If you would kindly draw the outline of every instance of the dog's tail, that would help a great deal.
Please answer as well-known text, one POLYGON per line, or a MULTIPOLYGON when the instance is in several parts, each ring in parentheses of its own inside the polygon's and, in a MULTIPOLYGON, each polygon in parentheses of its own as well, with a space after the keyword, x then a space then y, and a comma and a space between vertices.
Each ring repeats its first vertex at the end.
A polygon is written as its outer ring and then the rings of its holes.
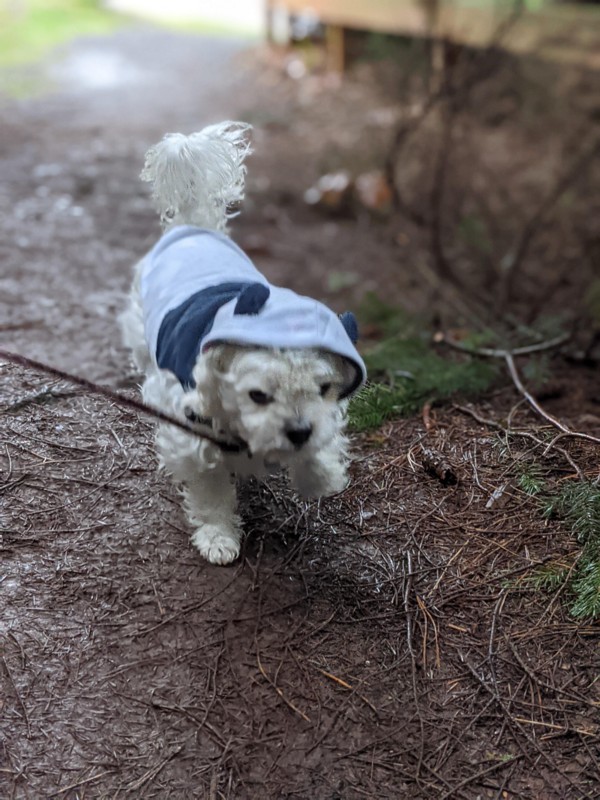
POLYGON ((207 127, 201 131, 187 136, 180 134, 169 134, 147 152, 145 165, 141 175, 142 180, 150 182, 153 188, 152 196, 163 225, 166 229, 175 225, 191 224, 217 231, 225 231, 228 218, 235 215, 230 208, 243 199, 246 168, 243 163, 250 150, 248 136, 251 126, 245 123, 229 121, 207 127))

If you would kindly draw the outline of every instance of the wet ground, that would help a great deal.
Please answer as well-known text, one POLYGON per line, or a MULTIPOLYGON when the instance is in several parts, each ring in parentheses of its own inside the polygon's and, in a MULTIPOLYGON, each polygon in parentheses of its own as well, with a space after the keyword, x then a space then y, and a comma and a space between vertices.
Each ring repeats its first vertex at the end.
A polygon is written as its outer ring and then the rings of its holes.
MULTIPOLYGON (((429 798, 568 800, 600 796, 597 628, 570 619, 559 596, 538 592, 520 578, 547 563, 575 564, 577 545, 561 522, 543 519, 537 501, 518 488, 513 463, 531 457, 532 440, 499 438, 494 422, 512 412, 514 423, 537 433, 538 420, 517 403, 513 387, 503 387, 474 408, 444 407, 356 439, 352 486, 338 500, 304 505, 279 481, 243 489, 241 508, 249 533, 242 559, 229 569, 209 566, 191 548, 176 492, 154 463, 151 426, 131 412, 68 385, 13 365, 1 364, 0 657, 0 795, 17 798, 299 798, 303 800, 429 798)), ((68 47, 51 65, 29 73, 44 89, 36 98, 2 101, 0 219, 0 345, 131 393, 136 385, 116 325, 134 261, 152 244, 159 230, 138 175, 146 148, 168 130, 190 131, 225 117, 247 119, 256 125, 255 154, 250 163, 249 198, 234 234, 271 279, 322 298, 341 311, 378 286, 413 309, 427 307, 439 294, 439 286, 424 284, 409 255, 398 256, 398 236, 368 216, 323 216, 303 204, 302 192, 344 152, 354 152, 361 169, 396 121, 384 84, 347 81, 343 90, 331 75, 294 83, 277 59, 248 51, 245 42, 182 36, 144 26, 68 47), (354 123, 360 106, 364 125, 354 123)), ((572 478, 572 467, 556 451, 547 458, 556 481, 572 478)), ((592 447, 581 443, 571 451, 578 463, 595 464, 592 447)), ((408 221, 401 235, 414 237, 408 221)))
POLYGON ((157 234, 138 177, 144 150, 169 130, 191 130, 235 113, 236 72, 232 62, 243 50, 242 42, 177 36, 154 29, 124 30, 109 39, 90 40, 69 49, 41 70, 31 70, 44 93, 33 101, 5 102, 0 146, 3 160, 2 206, 4 225, 2 302, 3 340, 8 347, 15 344, 14 326, 19 326, 18 345, 34 357, 45 358, 62 367, 81 371, 94 379, 113 380, 123 371, 112 352, 120 341, 114 317, 130 278, 131 265, 157 234), (92 328, 95 336, 80 335, 92 328))

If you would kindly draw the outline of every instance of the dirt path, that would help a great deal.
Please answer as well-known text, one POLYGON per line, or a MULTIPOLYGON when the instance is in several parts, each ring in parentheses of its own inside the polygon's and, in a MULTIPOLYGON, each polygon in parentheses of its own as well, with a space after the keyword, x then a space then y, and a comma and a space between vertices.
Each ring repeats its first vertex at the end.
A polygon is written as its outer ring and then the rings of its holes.
POLYGON ((236 58, 243 50, 242 43, 216 39, 201 40, 145 28, 123 31, 112 37, 85 41, 65 49, 63 56, 41 69, 35 79, 49 90, 36 99, 4 103, 2 137, 0 141, 4 187, 2 198, 3 223, 1 316, 3 323, 2 343, 97 379, 114 382, 124 372, 115 317, 133 265, 157 231, 138 178, 143 150, 169 130, 189 130, 236 113, 236 58))
MULTIPOLYGON (((19 798, 200 798, 333 800, 439 798, 596 798, 600 795, 597 630, 568 619, 558 599, 534 592, 518 579, 548 561, 571 560, 575 544, 559 523, 544 520, 535 501, 517 488, 509 466, 529 449, 503 451, 493 430, 457 409, 390 425, 374 437, 358 441, 353 486, 337 501, 303 505, 278 482, 245 488, 242 509, 249 535, 242 560, 230 569, 208 566, 192 551, 175 491, 155 467, 151 428, 130 412, 5 363, 1 369, 0 414, 0 637, 0 796, 19 798)), ((298 199, 335 146, 307 138, 302 117, 328 113, 312 106, 311 87, 280 87, 280 74, 233 42, 183 37, 146 28, 76 45, 48 71, 57 88, 32 100, 4 101, 1 108, 0 345, 129 391, 133 385, 116 324, 133 261, 155 240, 157 225, 138 177, 144 150, 167 130, 191 130, 223 117, 248 118, 257 125, 256 153, 250 177, 251 199, 235 233, 269 275, 344 308, 377 282, 373 263, 386 275, 398 252, 382 229, 355 220, 318 219, 298 199), (357 275, 357 282, 322 280, 332 262, 340 276, 357 275), (289 124, 289 95, 294 95, 295 121, 289 124)), ((357 88, 349 86, 334 127, 351 139, 357 88)), ((478 411, 485 416, 507 412, 515 401, 510 388, 478 411)), ((407 274, 398 290, 417 306, 430 298, 407 274)), ((376 107, 384 102, 374 88, 365 103, 376 107)))

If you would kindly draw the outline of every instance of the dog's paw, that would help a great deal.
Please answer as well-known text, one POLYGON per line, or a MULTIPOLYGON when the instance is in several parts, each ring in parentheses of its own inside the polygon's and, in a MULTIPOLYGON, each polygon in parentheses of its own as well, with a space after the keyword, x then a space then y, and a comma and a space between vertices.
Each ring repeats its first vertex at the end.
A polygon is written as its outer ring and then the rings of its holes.
POLYGON ((307 471, 295 476, 294 485, 298 492, 305 498, 316 498, 327 497, 338 494, 346 489, 349 483, 348 473, 344 468, 338 471, 332 472, 325 477, 321 475, 312 475, 307 471))
POLYGON ((329 497, 341 493, 348 487, 350 480, 347 472, 345 471, 333 476, 331 476, 326 480, 321 488, 320 497, 329 497))
POLYGON ((192 544, 196 547, 203 557, 213 564, 223 565, 231 563, 239 556, 240 550, 240 533, 233 531, 225 531, 221 527, 214 525, 204 525, 195 532, 192 536, 192 544))
POLYGON ((336 494, 340 494, 347 489, 350 484, 350 479, 347 475, 343 475, 336 481, 328 481, 322 489, 318 497, 332 497, 336 494))

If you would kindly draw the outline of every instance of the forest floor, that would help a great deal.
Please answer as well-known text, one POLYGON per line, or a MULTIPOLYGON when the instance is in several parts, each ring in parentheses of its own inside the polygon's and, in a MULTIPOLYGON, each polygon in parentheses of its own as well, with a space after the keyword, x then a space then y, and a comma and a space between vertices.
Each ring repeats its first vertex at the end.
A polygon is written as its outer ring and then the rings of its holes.
MULTIPOLYGON (((241 559, 228 569, 209 565, 192 549, 175 488, 155 467, 152 425, 131 411, 68 383, 5 361, 0 363, 0 630, 0 796, 8 798, 199 798, 333 800, 428 798, 570 800, 600 797, 599 627, 570 615, 566 583, 549 592, 536 579, 548 566, 574 572, 581 547, 565 521, 543 516, 540 498, 526 491, 521 476, 540 470, 551 486, 598 475, 598 451, 593 442, 567 437, 548 449, 552 428, 523 401, 508 376, 475 401, 456 398, 353 437, 352 484, 338 498, 305 504, 280 479, 242 487, 240 504, 247 534, 241 559)), ((388 215, 353 204, 330 211, 308 205, 302 195, 324 173, 345 168, 357 175, 379 166, 405 111, 394 80, 380 65, 361 62, 342 79, 317 70, 304 74, 298 60, 226 39, 206 39, 137 26, 104 38, 76 41, 47 62, 12 76, 40 89, 33 97, 0 101, 0 140, 0 346, 134 395, 137 384, 117 327, 135 260, 150 247, 160 231, 139 174, 146 149, 168 131, 188 132, 224 118, 245 119, 255 126, 246 204, 231 231, 271 280, 324 300, 337 310, 360 309, 368 292, 457 335, 473 317, 493 318, 493 303, 461 302, 455 281, 441 281, 439 255, 418 222, 429 201, 414 163, 435 169, 435 156, 422 150, 441 121, 430 119, 401 176, 415 213, 388 215)), ((498 91, 493 119, 462 115, 452 169, 468 175, 476 154, 462 143, 473 130, 497 172, 514 179, 512 201, 552 191, 534 155, 538 145, 551 176, 564 155, 550 109, 538 109, 528 132, 512 124, 513 95, 498 91)), ((571 194, 561 213, 577 216, 577 225, 555 222, 532 248, 521 290, 557 315, 586 293, 572 273, 597 238, 598 196, 571 194)), ((570 351, 550 353, 540 393, 546 408, 577 431, 600 436, 600 392, 589 330, 579 331, 570 351)), ((471 213, 463 215, 463 250, 450 244, 451 261, 471 273, 466 245, 490 257, 481 226, 471 213)), ((598 121, 596 84, 587 77, 577 95, 578 111, 598 121)), ((365 349, 381 334, 371 319, 365 349)), ((556 90, 570 96, 566 77, 556 90)))

